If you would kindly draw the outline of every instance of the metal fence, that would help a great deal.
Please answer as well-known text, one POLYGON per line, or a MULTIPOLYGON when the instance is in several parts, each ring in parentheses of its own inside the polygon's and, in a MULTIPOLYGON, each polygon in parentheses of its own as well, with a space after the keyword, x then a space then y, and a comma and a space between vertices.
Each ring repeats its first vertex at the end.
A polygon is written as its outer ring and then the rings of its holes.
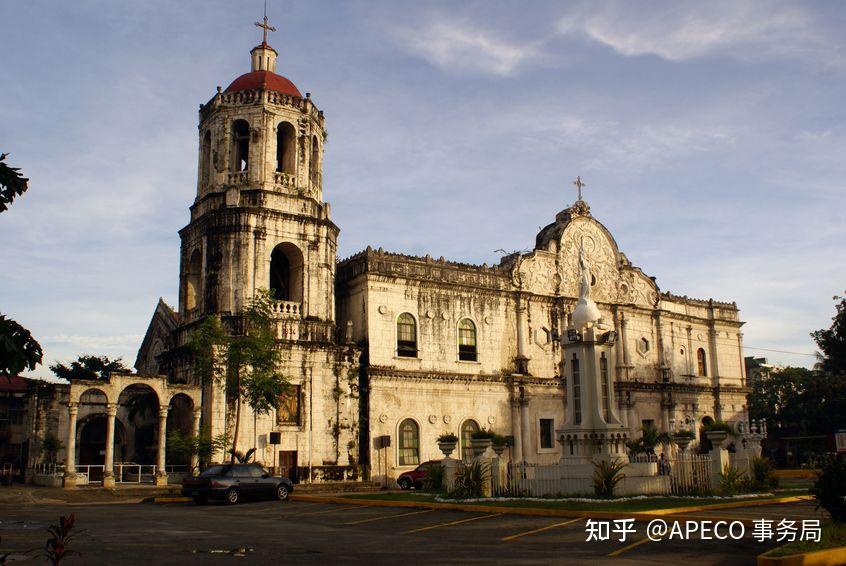
MULTIPOLYGON (((112 465, 116 483, 135 483, 139 484, 154 483, 157 465, 143 465, 130 462, 117 462, 112 465)), ((75 465, 76 473, 84 475, 89 483, 102 483, 105 465, 83 465, 75 465)), ((64 464, 36 464, 35 473, 41 475, 62 476, 66 470, 64 464)), ((189 465, 167 465, 164 470, 169 474, 181 474, 189 472, 189 465)))
POLYGON ((681 454, 674 458, 668 460, 669 464, 670 487, 668 493, 675 495, 695 495, 708 493, 711 488, 711 479, 712 469, 711 458, 705 455, 681 454))

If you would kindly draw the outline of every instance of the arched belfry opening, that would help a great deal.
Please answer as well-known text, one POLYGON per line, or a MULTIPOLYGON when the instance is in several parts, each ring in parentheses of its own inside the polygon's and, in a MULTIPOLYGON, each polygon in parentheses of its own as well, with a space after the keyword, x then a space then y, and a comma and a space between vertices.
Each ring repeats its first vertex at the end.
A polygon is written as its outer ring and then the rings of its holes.
POLYGON ((247 171, 249 166, 249 145, 250 127, 248 122, 242 119, 238 119, 233 122, 232 129, 232 146, 231 151, 232 159, 231 168, 233 172, 247 171))
POLYGON ((202 258, 199 250, 195 250, 190 256, 187 267, 186 274, 185 307, 186 311, 192 311, 198 308, 200 300, 200 293, 202 258))
POLYGON ((316 136, 313 135, 311 143, 311 154, 309 162, 309 172, 311 183, 316 186, 319 184, 319 163, 318 165, 319 155, 318 140, 316 136))
POLYGON ((295 171, 295 163, 296 149, 295 132, 294 127, 291 123, 282 121, 277 128, 277 172, 282 172, 294 175, 295 171))
POLYGON ((277 245, 272 252, 270 266, 270 289, 277 300, 301 303, 303 299, 303 286, 304 268, 303 255, 297 246, 288 242, 277 245))
POLYGON ((207 130, 204 135, 201 146, 201 160, 200 164, 201 170, 201 183, 203 188, 206 188, 209 184, 211 177, 212 162, 211 155, 211 131, 207 130))

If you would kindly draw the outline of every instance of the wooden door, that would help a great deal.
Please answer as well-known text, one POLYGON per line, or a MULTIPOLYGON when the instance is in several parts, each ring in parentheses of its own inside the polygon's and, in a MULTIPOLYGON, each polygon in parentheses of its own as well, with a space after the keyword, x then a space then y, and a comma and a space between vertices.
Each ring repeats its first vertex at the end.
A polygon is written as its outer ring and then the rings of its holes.
POLYGON ((279 451, 279 470, 281 475, 288 478, 294 483, 298 483, 297 466, 297 451, 283 451, 279 451))

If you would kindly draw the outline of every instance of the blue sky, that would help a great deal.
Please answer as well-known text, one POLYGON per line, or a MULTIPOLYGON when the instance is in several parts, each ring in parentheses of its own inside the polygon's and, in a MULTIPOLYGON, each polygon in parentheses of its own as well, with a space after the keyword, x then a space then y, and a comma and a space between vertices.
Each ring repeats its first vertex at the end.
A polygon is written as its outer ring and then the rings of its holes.
MULTIPOLYGON (((498 263, 497 249, 530 249, 537 231, 575 198, 572 179, 581 174, 594 215, 613 232, 622 251, 666 290, 695 297, 738 301, 747 346, 803 353, 815 351, 808 332, 831 325, 834 295, 846 291, 846 104, 846 3, 828 2, 300 2, 269 0, 269 17, 278 30, 269 41, 280 53, 278 68, 325 111, 329 134, 325 162, 325 196, 341 229, 340 253, 343 258, 369 245, 390 250, 481 263, 498 263)), ((249 49, 258 42, 262 1, 13 1, 0 2, 4 77, 0 91, 0 149, 31 178, 29 192, 0 217, 0 309, 32 330, 46 350, 45 365, 89 352, 120 356, 132 363, 158 297, 177 303, 179 229, 185 225, 196 188, 197 108, 249 67, 249 49)), ((750 350, 780 364, 809 365, 813 357, 750 350)))

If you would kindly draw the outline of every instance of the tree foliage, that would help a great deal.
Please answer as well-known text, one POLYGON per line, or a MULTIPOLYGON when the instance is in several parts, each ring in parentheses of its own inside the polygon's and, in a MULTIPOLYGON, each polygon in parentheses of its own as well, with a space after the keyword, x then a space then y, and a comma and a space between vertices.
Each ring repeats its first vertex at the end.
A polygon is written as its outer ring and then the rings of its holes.
POLYGON ((641 436, 638 440, 628 442, 627 446, 633 453, 638 454, 644 453, 647 454, 655 454, 654 449, 660 444, 665 444, 670 441, 670 437, 668 433, 664 432, 659 432, 657 428, 653 425, 646 425, 641 428, 641 436))
POLYGON ((5 212, 15 198, 22 195, 28 188, 28 178, 23 177, 19 168, 10 167, 5 161, 9 153, 0 154, 0 212, 5 212))
POLYGON ((80 355, 77 360, 72 362, 68 365, 61 363, 57 363, 50 366, 50 370, 58 377, 69 381, 80 380, 107 380, 111 372, 120 371, 130 371, 130 369, 124 365, 122 358, 118 358, 113 360, 106 356, 84 355, 80 355))
POLYGON ((43 351, 41 346, 33 337, 29 331, 13 320, 0 315, 0 375, 16 375, 25 370, 33 370, 43 360, 43 351))
POLYGON ((233 463, 239 453, 237 447, 242 402, 246 402, 255 414, 266 414, 278 406, 279 399, 288 389, 288 379, 277 370, 281 364, 281 352, 276 346, 276 320, 274 311, 275 299, 268 289, 259 289, 244 311, 244 333, 234 336, 228 334, 217 316, 213 315, 206 318, 191 335, 190 348, 194 354, 195 372, 205 382, 223 383, 228 396, 235 400, 235 422, 229 454, 233 463))
POLYGON ((846 378, 846 297, 834 296, 834 300, 839 302, 835 305, 836 313, 832 320, 831 328, 818 330, 810 334, 822 352, 821 369, 826 372, 846 378))

